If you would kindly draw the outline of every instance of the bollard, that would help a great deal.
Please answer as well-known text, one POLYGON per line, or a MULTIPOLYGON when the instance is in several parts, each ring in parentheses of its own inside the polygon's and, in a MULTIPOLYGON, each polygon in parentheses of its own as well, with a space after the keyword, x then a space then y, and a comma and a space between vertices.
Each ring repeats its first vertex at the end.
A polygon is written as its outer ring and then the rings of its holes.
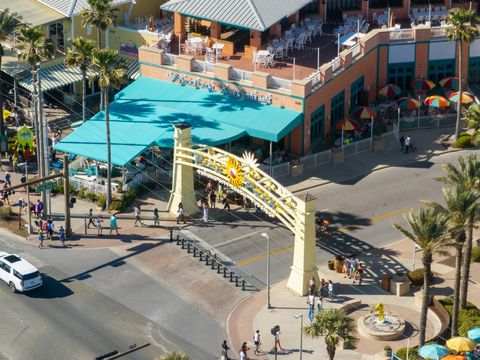
POLYGON ((203 251, 200 250, 199 259, 201 261, 203 261, 203 251))
POLYGON ((245 291, 245 285, 246 283, 244 279, 242 282, 242 290, 245 291))
POLYGON ((193 257, 196 257, 197 256, 196 252, 197 248, 195 247, 193 247, 193 257))
POLYGON ((187 253, 190 253, 191 251, 191 244, 192 243, 188 242, 187 247, 187 253))
POLYGON ((238 282, 239 278, 237 275, 235 278, 235 286, 238 287, 238 282))
POLYGON ((219 263, 217 265, 217 274, 220 274, 222 265, 219 263))
POLYGON ((226 278, 227 277, 226 272, 227 272, 227 268, 225 267, 223 267, 223 277, 226 278))
POLYGON ((215 268, 215 261, 216 260, 212 259, 211 268, 213 271, 215 268))
POLYGON ((230 271, 230 282, 233 282, 233 273, 234 272, 230 271))
POLYGON ((181 242, 181 249, 185 249, 185 241, 182 237, 181 242))
POLYGON ((173 241, 173 231, 174 230, 170 229, 170 241, 173 241))
POLYGON ((178 234, 176 236, 176 241, 177 245, 180 245, 180 238, 178 234))

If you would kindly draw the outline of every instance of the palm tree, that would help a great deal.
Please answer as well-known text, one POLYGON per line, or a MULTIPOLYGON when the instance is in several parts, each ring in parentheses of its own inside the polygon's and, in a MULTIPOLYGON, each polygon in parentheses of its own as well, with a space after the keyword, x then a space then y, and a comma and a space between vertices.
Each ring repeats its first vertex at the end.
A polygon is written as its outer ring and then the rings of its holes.
POLYGON ((185 353, 175 352, 170 352, 158 358, 155 359, 157 360, 189 360, 189 358, 185 353))
MULTIPOLYGON (((19 29, 19 35, 16 47, 19 50, 18 59, 27 63, 31 66, 33 90, 33 96, 36 102, 40 100, 42 94, 38 91, 37 86, 40 76, 39 66, 41 62, 52 58, 54 53, 54 47, 53 42, 44 35, 41 27, 30 27, 24 26, 19 29)), ((40 115, 42 103, 39 107, 35 106, 36 122, 35 120, 37 141, 37 158, 41 177, 46 176, 46 169, 43 161, 46 148, 46 138, 48 134, 44 133, 44 125, 46 129, 46 124, 43 124, 43 116, 40 115)), ((46 205, 46 192, 42 192, 42 199, 46 205)))
POLYGON ((430 293, 431 268, 434 254, 443 254, 450 241, 448 231, 448 218, 433 208, 420 208, 417 214, 411 212, 404 217, 409 225, 410 231, 395 222, 393 226, 422 249, 423 279, 423 295, 419 329, 419 346, 423 346, 425 342, 425 336, 430 293))
MULTIPOLYGON (((470 154, 468 157, 458 157, 458 168, 450 163, 443 166, 444 171, 447 173, 446 177, 439 178, 437 180, 452 186, 460 186, 467 191, 480 191, 480 162, 475 154, 470 154)), ((478 220, 479 215, 477 209, 473 209, 467 223, 466 244, 464 249, 462 277, 461 282, 460 305, 463 309, 466 305, 468 293, 468 286, 470 267, 473 238, 473 232, 475 224, 478 220)))
POLYGON ((115 26, 117 16, 115 13, 119 10, 116 8, 112 8, 112 0, 87 0, 87 1, 91 9, 83 9, 81 13, 82 21, 82 25, 85 27, 89 25, 97 28, 98 43, 98 47, 102 49, 101 33, 107 31, 109 26, 115 26))
POLYGON ((435 202, 427 203, 431 206, 444 215, 449 219, 449 233, 452 238, 456 252, 456 267, 454 289, 454 300, 452 316, 452 336, 458 336, 459 299, 462 264, 462 252, 466 237, 466 233, 465 229, 471 217, 472 212, 477 211, 479 197, 477 192, 465 190, 462 186, 457 185, 449 189, 443 189, 445 207, 435 202))
POLYGON ((329 309, 316 314, 314 322, 304 328, 305 335, 306 334, 313 337, 318 337, 323 336, 327 348, 327 352, 330 360, 333 360, 335 355, 336 349, 342 339, 345 344, 355 344, 357 340, 353 335, 356 329, 355 322, 353 318, 340 309, 329 309))
POLYGON ((463 44, 470 44, 476 37, 479 33, 476 24, 479 20, 476 15, 476 11, 459 8, 455 8, 450 10, 446 20, 448 25, 450 25, 446 30, 446 35, 449 41, 453 41, 457 42, 458 48, 458 66, 459 88, 459 99, 457 105, 457 117, 455 133, 455 139, 459 138, 460 130, 460 122, 462 106, 461 100, 462 96, 462 83, 463 79, 462 70, 462 62, 463 44))
POLYGON ((80 37, 72 41, 73 49, 69 49, 65 58, 64 61, 65 66, 70 67, 79 67, 82 74, 82 121, 85 122, 86 118, 86 89, 87 71, 91 63, 93 50, 95 47, 95 43, 91 40, 80 37))
POLYGON ((472 136, 471 138, 473 143, 477 145, 480 143, 480 109, 478 105, 474 104, 468 108, 463 110, 463 118, 467 123, 467 128, 473 130, 472 136))
POLYGON ((4 55, 4 48, 3 43, 8 40, 11 35, 18 29, 18 23, 19 16, 15 13, 10 14, 8 7, 6 9, 0 12, 0 107, 2 115, 0 117, 0 134, 4 135, 5 131, 4 127, 3 108, 4 101, 3 94, 3 89, 2 70, 1 72, 2 64, 2 58, 4 55))
POLYGON ((106 203, 107 209, 110 205, 112 196, 111 189, 111 151, 110 134, 109 111, 109 95, 111 87, 118 88, 126 81, 126 69, 125 60, 119 56, 118 51, 106 49, 94 49, 92 55, 92 68, 94 75, 91 79, 93 81, 97 80, 101 91, 101 97, 105 106, 106 141, 107 145, 107 196, 106 203))

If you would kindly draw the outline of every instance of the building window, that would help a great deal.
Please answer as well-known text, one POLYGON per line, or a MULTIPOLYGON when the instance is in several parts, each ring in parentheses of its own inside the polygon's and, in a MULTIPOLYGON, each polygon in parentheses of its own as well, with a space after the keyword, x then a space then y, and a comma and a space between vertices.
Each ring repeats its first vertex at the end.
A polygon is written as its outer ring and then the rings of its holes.
POLYGON ((361 77, 351 84, 351 92, 350 105, 350 109, 352 112, 354 108, 360 105, 362 100, 364 88, 364 78, 363 76, 361 77))
POLYGON ((311 114, 310 121, 310 147, 312 151, 319 147, 322 143, 324 137, 325 115, 325 106, 323 105, 311 114))
POLYGON ((331 101, 331 111, 330 116, 331 132, 332 138, 335 134, 335 128, 338 122, 342 120, 344 118, 345 112, 345 92, 343 89, 342 91, 333 97, 331 101))
POLYGON ((449 60, 435 60, 429 62, 429 79, 437 83, 441 80, 446 77, 455 76, 455 59, 449 60))
POLYGON ((472 58, 469 58, 469 70, 468 79, 470 83, 479 83, 480 81, 480 57, 476 57, 472 58))
POLYGON ((388 83, 396 84, 402 88, 402 90, 406 90, 410 89, 412 81, 414 80, 414 63, 401 63, 397 64, 390 64, 388 67, 388 83))

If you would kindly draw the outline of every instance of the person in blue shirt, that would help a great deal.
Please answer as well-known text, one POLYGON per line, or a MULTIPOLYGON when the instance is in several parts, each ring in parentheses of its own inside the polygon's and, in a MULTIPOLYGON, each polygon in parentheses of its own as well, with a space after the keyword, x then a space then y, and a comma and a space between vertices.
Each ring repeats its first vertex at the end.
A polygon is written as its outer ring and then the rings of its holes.
POLYGON ((110 218, 110 235, 111 235, 113 230, 115 230, 117 235, 118 235, 118 230, 117 219, 115 215, 116 214, 112 214, 112 216, 110 218))

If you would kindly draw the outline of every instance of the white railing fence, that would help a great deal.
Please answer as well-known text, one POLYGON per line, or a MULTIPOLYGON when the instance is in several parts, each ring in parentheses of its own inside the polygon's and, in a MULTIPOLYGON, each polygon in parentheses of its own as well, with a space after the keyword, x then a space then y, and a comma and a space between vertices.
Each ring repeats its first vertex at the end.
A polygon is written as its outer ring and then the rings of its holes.
POLYGON ((360 47, 360 43, 356 43, 355 45, 351 47, 352 55, 352 57, 353 59, 357 57, 360 53, 361 48, 360 47))
POLYGON ((251 82, 252 80, 252 72, 247 71, 235 68, 231 68, 230 73, 230 78, 231 80, 240 81, 247 81, 251 82))
POLYGON ((440 127, 450 127, 455 125, 456 121, 456 114, 446 114, 448 115, 434 116, 425 116, 405 118, 400 118, 400 130, 417 129, 433 128, 440 127))
POLYGON ((290 90, 291 88, 291 81, 289 80, 284 79, 272 76, 271 75, 268 79, 268 87, 274 89, 281 89, 290 90))
POLYGON ((337 57, 331 61, 332 65, 332 72, 336 72, 340 67, 341 65, 340 61, 340 57, 337 57))
POLYGON ((83 188, 89 191, 97 193, 106 194, 107 192, 107 186, 91 181, 79 179, 74 177, 70 177, 70 184, 72 184, 74 188, 78 190, 78 189, 83 188))
POLYGON ((371 140, 372 139, 369 138, 358 141, 356 141, 343 147, 344 155, 346 157, 356 155, 363 152, 370 151, 371 151, 371 140))
POLYGON ((303 164, 304 169, 312 168, 331 163, 331 150, 327 150, 322 152, 316 153, 309 155, 304 156, 300 158, 300 163, 303 164))
POLYGON ((163 61, 165 65, 168 65, 172 66, 176 64, 176 57, 178 56, 170 53, 166 53, 166 51, 164 54, 163 61))

